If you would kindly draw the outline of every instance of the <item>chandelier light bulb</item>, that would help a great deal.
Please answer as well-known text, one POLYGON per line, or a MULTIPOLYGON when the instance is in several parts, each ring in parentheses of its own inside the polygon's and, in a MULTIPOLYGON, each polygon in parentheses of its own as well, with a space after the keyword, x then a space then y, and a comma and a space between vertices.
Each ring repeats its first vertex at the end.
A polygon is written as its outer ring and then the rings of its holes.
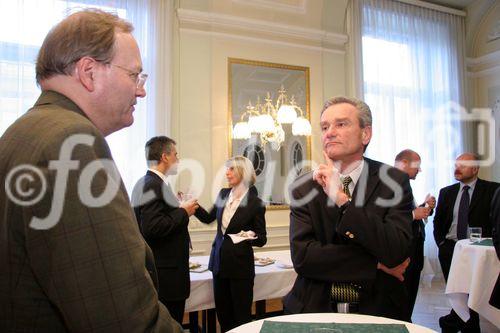
POLYGON ((251 133, 260 133, 259 122, 259 116, 250 116, 248 120, 248 125, 251 133))
POLYGON ((281 105, 277 113, 277 121, 281 124, 291 124, 296 120, 297 116, 295 109, 292 105, 282 104, 284 105, 281 105))
POLYGON ((233 139, 250 139, 251 137, 251 130, 249 124, 246 122, 239 122, 235 124, 233 131, 233 139))
POLYGON ((309 121, 303 117, 298 117, 294 122, 292 126, 292 134, 298 136, 310 136, 312 132, 312 128, 311 125, 309 121))
POLYGON ((271 115, 267 114, 263 114, 258 117, 259 119, 259 125, 260 133, 270 132, 274 131, 274 121, 271 115))

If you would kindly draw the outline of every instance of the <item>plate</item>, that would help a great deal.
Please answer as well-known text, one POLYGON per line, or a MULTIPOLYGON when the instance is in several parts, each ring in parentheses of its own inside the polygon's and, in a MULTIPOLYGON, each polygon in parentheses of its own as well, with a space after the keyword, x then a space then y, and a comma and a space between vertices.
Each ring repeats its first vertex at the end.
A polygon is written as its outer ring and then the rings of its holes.
POLYGON ((274 259, 266 257, 267 258, 254 258, 254 260, 255 266, 266 266, 274 263, 275 261, 274 259))
POLYGON ((202 273, 203 272, 208 271, 208 266, 204 265, 199 265, 201 266, 191 269, 190 267, 190 272, 198 273, 202 273))
POLYGON ((199 264, 201 263, 195 262, 191 262, 190 260, 189 265, 189 269, 191 269, 189 270, 198 268, 203 265, 199 264))

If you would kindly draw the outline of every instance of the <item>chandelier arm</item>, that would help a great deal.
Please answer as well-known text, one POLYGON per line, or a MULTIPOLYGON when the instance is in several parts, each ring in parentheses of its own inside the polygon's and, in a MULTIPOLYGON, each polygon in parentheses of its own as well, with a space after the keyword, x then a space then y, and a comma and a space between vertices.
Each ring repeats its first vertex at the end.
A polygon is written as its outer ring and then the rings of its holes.
POLYGON ((245 115, 247 115, 247 112, 243 112, 243 113, 240 118, 240 121, 244 121, 245 115))
POLYGON ((303 117, 304 115, 304 113, 302 109, 296 104, 294 104, 293 107, 299 111, 300 115, 300 117, 303 117))

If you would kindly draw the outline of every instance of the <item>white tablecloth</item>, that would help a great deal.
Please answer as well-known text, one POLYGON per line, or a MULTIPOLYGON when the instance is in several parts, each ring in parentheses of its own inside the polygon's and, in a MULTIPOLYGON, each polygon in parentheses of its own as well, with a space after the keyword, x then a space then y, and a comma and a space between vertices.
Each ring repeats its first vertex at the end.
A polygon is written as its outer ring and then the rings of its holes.
POLYGON ((342 323, 363 323, 386 324, 404 324, 410 333, 430 333, 435 331, 418 325, 396 320, 380 317, 354 314, 322 313, 310 313, 306 314, 301 314, 280 316, 254 321, 240 326, 230 331, 234 333, 254 333, 259 332, 263 324, 264 320, 271 321, 294 322, 316 322, 318 323, 323 322, 327 323, 331 322, 342 323))
POLYGON ((498 327, 500 327, 500 310, 495 308, 489 304, 490 297, 497 278, 500 271, 500 262, 498 259, 493 246, 488 246, 472 245, 467 238, 456 243, 449 275, 446 287, 446 293, 452 307, 459 316, 466 322, 469 318, 469 308, 475 311, 498 327))
MULTIPOLYGON (((284 297, 292 287, 297 275, 293 268, 286 269, 278 267, 278 262, 291 263, 290 251, 284 251, 255 252, 256 257, 269 257, 277 260, 276 263, 266 266, 256 266, 255 269, 256 274, 254 282, 254 292, 253 299, 254 301, 284 297)), ((187 299, 185 311, 189 312, 215 308, 215 304, 213 298, 212 274, 209 270, 201 273, 190 272, 191 284, 191 290, 190 297, 187 299)), ((203 265, 208 265, 209 256, 195 256, 190 258, 190 262, 197 262, 203 265)))

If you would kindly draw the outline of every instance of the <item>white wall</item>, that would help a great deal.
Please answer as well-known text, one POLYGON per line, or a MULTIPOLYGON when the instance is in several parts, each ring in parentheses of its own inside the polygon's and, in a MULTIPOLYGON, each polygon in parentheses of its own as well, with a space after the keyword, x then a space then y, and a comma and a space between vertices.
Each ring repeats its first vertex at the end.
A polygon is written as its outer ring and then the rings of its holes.
MULTIPOLYGON (((174 93, 172 121, 172 136, 177 141, 180 157, 199 160, 205 171, 206 186, 200 198, 201 205, 208 208, 212 202, 212 180, 229 156, 228 117, 228 57, 310 67, 310 106, 313 134, 311 143, 312 159, 318 162, 322 162, 319 129, 319 114, 324 100, 331 96, 346 93, 345 63, 344 43, 348 40, 342 33, 346 1, 335 1, 339 5, 332 15, 327 15, 328 24, 323 25, 324 0, 289 0, 275 1, 271 8, 266 0, 251 1, 241 0, 182 0, 178 2, 176 41, 174 53, 175 65, 174 86, 178 87, 174 93), (322 30, 322 26, 327 26, 330 31, 322 30)), ((266 217, 269 240, 267 249, 280 249, 288 246, 289 210, 267 210, 266 217)), ((196 254, 207 254, 215 233, 215 223, 207 227, 192 217, 190 230, 196 254)), ((178 188, 185 191, 190 185, 191 177, 181 173, 178 188)))
POLYGON ((493 108, 493 117, 496 119, 494 140, 495 142, 495 151, 494 155, 495 163, 490 167, 483 167, 480 172, 480 176, 486 179, 490 179, 496 181, 500 181, 500 162, 497 157, 500 157, 500 2, 496 1, 476 1, 467 8, 467 12, 469 16, 468 22, 470 27, 467 31, 467 50, 468 56, 467 63, 469 95, 469 108, 493 108))

